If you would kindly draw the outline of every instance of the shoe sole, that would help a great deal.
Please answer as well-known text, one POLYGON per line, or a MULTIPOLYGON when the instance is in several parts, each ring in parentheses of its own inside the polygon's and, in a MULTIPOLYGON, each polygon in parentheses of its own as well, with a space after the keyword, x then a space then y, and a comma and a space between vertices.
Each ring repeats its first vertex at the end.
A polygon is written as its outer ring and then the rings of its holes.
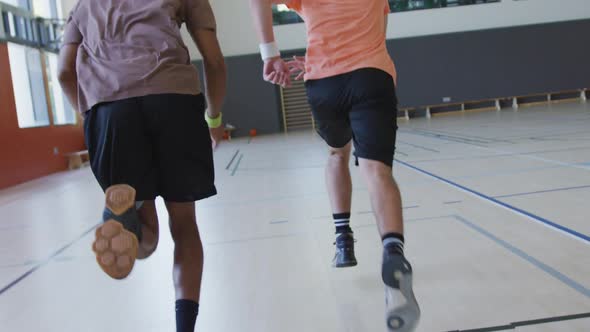
POLYGON ((355 261, 356 262, 352 262, 340 264, 333 264, 333 267, 336 268, 342 268, 353 267, 358 265, 359 264, 355 261))
POLYGON ((420 310, 412 288, 412 272, 402 272, 410 270, 407 266, 403 266, 408 263, 403 260, 393 261, 383 265, 382 276, 384 282, 386 286, 387 298, 395 296, 394 291, 400 291, 407 301, 404 305, 393 308, 387 308, 386 315, 386 321, 389 332, 411 332, 416 330, 420 317, 420 310))
MULTIPOLYGON (((92 246, 98 264, 103 271, 113 279, 122 279, 128 276, 132 271, 137 255, 139 243, 136 235, 125 229, 121 223, 111 219, 107 221, 97 228, 95 232, 95 240, 92 246)), ((131 187, 127 185, 115 185, 107 189, 106 194, 106 208, 110 209, 115 215, 121 215, 131 208, 135 208, 135 190, 131 187)))

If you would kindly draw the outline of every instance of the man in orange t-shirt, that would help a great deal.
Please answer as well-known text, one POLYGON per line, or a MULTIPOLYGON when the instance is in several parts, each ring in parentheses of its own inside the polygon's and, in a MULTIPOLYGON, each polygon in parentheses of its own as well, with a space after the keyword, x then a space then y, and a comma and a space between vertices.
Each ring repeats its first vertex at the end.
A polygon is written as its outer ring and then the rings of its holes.
POLYGON ((354 253, 354 236, 349 224, 351 207, 352 186, 349 165, 352 141, 355 149, 355 155, 367 185, 383 244, 382 278, 386 286, 387 314, 387 324, 390 331, 414 331, 421 313, 412 290, 412 269, 403 252, 403 222, 400 191, 392 175, 397 126, 397 99, 395 89, 396 72, 394 64, 386 48, 386 35, 387 17, 390 11, 388 0, 250 0, 255 24, 261 41, 260 48, 264 64, 263 76, 265 80, 284 87, 290 85, 291 73, 299 73, 296 79, 305 78, 308 97, 317 126, 317 131, 330 147, 326 176, 327 189, 329 193, 336 230, 336 253, 333 263, 333 267, 348 267, 358 265, 354 253), (271 4, 285 4, 296 11, 304 20, 307 30, 308 44, 306 56, 286 63, 282 60, 274 39, 271 4))

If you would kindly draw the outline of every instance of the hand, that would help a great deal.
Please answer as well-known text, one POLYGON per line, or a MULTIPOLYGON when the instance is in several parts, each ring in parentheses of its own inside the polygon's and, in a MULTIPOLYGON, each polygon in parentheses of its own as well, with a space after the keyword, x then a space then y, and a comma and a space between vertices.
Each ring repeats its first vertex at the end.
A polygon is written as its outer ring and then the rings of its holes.
POLYGON ((295 80, 302 80, 306 72, 305 61, 305 57, 298 56, 294 56, 292 60, 289 61, 285 64, 287 64, 289 68, 290 74, 298 74, 295 78, 295 80))
POLYGON ((221 144, 225 131, 225 129, 223 125, 219 126, 221 127, 215 128, 209 128, 210 135, 211 137, 213 151, 214 150, 221 144))
POLYGON ((274 57, 264 61, 263 77, 265 81, 275 84, 280 85, 284 88, 290 86, 291 82, 289 68, 282 58, 278 57, 274 57))
MULTIPOLYGON (((210 135, 212 143, 213 150, 215 150, 219 145, 223 139, 225 128, 223 124, 222 123, 219 127, 215 128, 209 128, 210 135)), ((214 112, 210 109, 206 110, 207 117, 216 119, 220 117, 222 115, 218 112, 214 112), (217 114, 213 116, 212 117, 211 113, 217 114)))

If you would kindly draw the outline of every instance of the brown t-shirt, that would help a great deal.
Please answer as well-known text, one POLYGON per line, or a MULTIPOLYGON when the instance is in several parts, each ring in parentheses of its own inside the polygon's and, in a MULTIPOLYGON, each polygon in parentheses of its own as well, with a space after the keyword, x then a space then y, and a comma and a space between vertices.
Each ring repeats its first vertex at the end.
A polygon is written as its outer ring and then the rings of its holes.
POLYGON ((79 97, 79 110, 85 112, 98 103, 154 94, 174 93, 183 94, 200 94, 200 87, 197 69, 191 64, 188 50, 182 40, 180 30, 181 23, 186 23, 189 30, 200 29, 216 29, 215 19, 208 0, 80 0, 71 13, 65 28, 62 44, 79 44, 76 63, 79 97))

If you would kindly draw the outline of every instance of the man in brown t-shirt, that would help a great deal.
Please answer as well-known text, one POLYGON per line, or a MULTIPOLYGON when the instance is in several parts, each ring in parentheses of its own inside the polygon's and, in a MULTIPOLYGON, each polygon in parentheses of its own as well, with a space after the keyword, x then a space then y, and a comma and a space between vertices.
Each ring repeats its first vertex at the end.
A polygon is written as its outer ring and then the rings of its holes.
POLYGON ((212 149, 222 137, 221 108, 225 93, 226 76, 224 60, 217 40, 215 19, 208 0, 80 0, 73 9, 65 28, 60 56, 59 80, 70 102, 85 117, 84 130, 93 172, 106 194, 106 205, 103 217, 104 222, 97 230, 93 248, 99 265, 110 277, 124 279, 132 270, 136 258, 148 258, 157 248, 159 229, 154 199, 163 196, 169 214, 171 231, 175 244, 173 273, 176 295, 177 332, 193 331, 197 315, 203 265, 203 250, 196 222, 194 202, 216 194, 212 149), (203 57, 206 92, 205 97, 201 92, 198 73, 181 38, 180 27, 185 23, 203 57))

